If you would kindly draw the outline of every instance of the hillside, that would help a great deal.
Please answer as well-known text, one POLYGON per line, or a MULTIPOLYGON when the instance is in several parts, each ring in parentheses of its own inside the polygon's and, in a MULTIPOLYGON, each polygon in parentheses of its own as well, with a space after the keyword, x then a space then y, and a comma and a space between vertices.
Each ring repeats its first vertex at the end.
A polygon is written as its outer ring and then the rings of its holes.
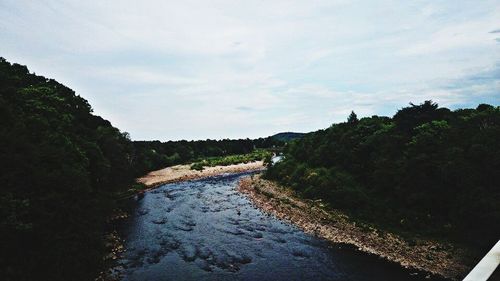
POLYGON ((93 114, 88 102, 63 85, 51 79, 31 74, 25 66, 10 63, 0 57, 0 168, 1 172, 0 203, 0 253, 0 273, 5 280, 88 280, 94 277, 101 264, 104 245, 102 238, 106 218, 114 206, 113 194, 127 188, 133 182, 132 171, 133 148, 127 134, 121 132, 107 121, 93 114))
POLYGON ((281 132, 283 133, 278 133, 270 137, 273 138, 273 139, 285 142, 289 142, 289 141, 302 138, 305 134, 306 133, 288 132, 281 132))
POLYGON ((108 218, 117 206, 117 198, 134 191, 134 178, 149 171, 176 164, 182 164, 210 157, 249 153, 258 148, 266 148, 283 144, 271 138, 230 140, 178 141, 131 141, 128 134, 112 126, 110 122, 92 113, 92 109, 88 102, 69 88, 52 79, 30 73, 27 67, 0 59, 0 238, 0 275, 6 280, 93 280, 102 267, 105 250, 104 236, 108 218))

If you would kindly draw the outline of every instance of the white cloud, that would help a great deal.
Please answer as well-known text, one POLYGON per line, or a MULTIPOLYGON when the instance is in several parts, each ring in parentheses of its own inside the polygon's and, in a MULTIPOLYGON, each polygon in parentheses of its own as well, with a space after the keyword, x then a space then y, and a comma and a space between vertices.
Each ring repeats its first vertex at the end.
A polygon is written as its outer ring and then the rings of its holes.
POLYGON ((493 29, 498 23, 498 18, 491 18, 489 19, 475 20, 463 23, 446 26, 433 33, 427 38, 413 44, 414 45, 401 51, 401 54, 406 55, 423 55, 455 50, 460 50, 470 48, 495 47, 494 37, 486 31, 493 29))
POLYGON ((65 83, 90 101, 96 112, 139 139, 173 139, 188 138, 256 137, 287 130, 308 131, 328 126, 333 122, 344 120, 353 108, 359 115, 390 114, 407 103, 431 99, 449 106, 473 106, 481 102, 500 102, 499 77, 472 81, 475 74, 498 68, 500 53, 495 30, 499 29, 500 3, 494 0, 476 1, 419 1, 415 2, 386 0, 368 2, 340 0, 332 1, 103 1, 96 2, 47 0, 42 1, 5 0, 0 2, 0 54, 11 61, 26 64, 36 72, 65 83))

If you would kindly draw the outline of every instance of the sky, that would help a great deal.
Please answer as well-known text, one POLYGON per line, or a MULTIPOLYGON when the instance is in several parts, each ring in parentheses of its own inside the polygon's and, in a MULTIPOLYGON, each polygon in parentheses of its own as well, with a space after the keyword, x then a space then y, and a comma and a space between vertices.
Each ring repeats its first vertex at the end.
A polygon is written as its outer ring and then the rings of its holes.
POLYGON ((482 102, 500 106, 500 0, 464 1, 460 0, 408 1, 375 0, 371 1, 330 0, 326 1, 234 1, 149 1, 48 1, 0 0, 0 55, 9 61, 27 65, 31 71, 61 82, 89 101, 95 113, 111 121, 113 125, 130 133, 133 140, 157 140, 244 138, 262 137, 285 131, 306 132, 328 127, 333 123, 345 121, 352 109, 360 117, 378 115, 392 116, 396 111, 412 102, 417 104, 429 99, 449 108, 475 107, 482 102))

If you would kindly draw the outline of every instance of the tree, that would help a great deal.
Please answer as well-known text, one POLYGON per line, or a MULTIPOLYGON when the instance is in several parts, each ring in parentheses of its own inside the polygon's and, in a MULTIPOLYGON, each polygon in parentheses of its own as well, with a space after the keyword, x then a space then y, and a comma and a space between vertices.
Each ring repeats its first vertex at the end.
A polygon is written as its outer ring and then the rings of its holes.
POLYGON ((302 138, 291 143, 285 148, 283 160, 269 168, 265 176, 294 189, 304 197, 322 199, 334 208, 342 209, 354 217, 377 224, 383 228, 397 229, 410 233, 448 239, 478 249, 490 247, 500 235, 500 225, 490 223, 500 220, 500 172, 500 107, 482 104, 475 109, 460 109, 453 111, 440 107, 430 100, 418 105, 413 104, 398 111, 393 118, 374 116, 358 120, 354 112, 350 114, 347 123, 334 124, 326 129, 307 134, 302 138))
POLYGON ((357 116, 355 112, 353 111, 352 110, 348 118, 347 123, 352 124, 357 124, 359 121, 357 116))

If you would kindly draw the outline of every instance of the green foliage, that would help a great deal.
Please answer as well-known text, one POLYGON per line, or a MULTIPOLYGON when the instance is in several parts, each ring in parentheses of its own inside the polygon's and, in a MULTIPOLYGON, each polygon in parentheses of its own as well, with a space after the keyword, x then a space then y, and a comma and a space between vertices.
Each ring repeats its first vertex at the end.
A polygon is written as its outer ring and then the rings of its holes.
POLYGON ((272 160, 274 155, 273 153, 269 153, 265 155, 264 156, 263 161, 265 166, 268 167, 272 165, 272 160))
POLYGON ((202 171, 204 169, 205 165, 205 164, 202 160, 201 162, 197 162, 192 164, 191 167, 192 170, 202 171))
POLYGON ((133 143, 137 156, 134 161, 135 175, 141 175, 148 171, 155 170, 163 167, 194 162, 199 162, 205 159, 210 163, 204 164, 196 163, 192 169, 201 170, 205 166, 213 166, 215 162, 219 161, 218 165, 226 165, 257 160, 261 160, 260 155, 262 149, 270 150, 282 147, 284 143, 271 137, 266 138, 229 140, 229 139, 218 140, 188 141, 170 141, 166 142, 154 141, 134 141, 133 143), (252 156, 254 160, 245 159, 252 156), (243 157, 244 154, 248 156, 243 157))
POLYGON ((323 199, 333 207, 342 209, 362 220, 373 222, 388 228, 465 243, 473 247, 489 247, 500 236, 500 227, 497 223, 500 219, 500 108, 482 104, 475 109, 462 109, 451 111, 430 101, 417 105, 412 104, 398 111, 393 118, 375 116, 359 120, 351 113, 348 122, 333 125, 327 129, 308 134, 301 139, 288 144, 284 154, 284 159, 268 169, 266 176, 292 187, 306 197, 323 199))
POLYGON ((196 162, 192 164, 191 169, 196 170, 203 170, 204 167, 223 166, 231 165, 241 163, 245 163, 262 160, 269 159, 273 156, 272 152, 265 150, 259 149, 247 154, 232 155, 220 157, 210 157, 196 162))
POLYGON ((107 219, 119 200, 125 198, 145 188, 133 182, 134 177, 151 170, 171 165, 193 161, 202 157, 249 153, 256 148, 271 148, 283 143, 268 137, 254 140, 220 140, 163 142, 155 141, 132 142, 127 133, 122 133, 106 120, 92 114, 92 109, 86 100, 78 96, 70 89, 52 79, 30 74, 27 68, 18 64, 11 64, 0 57, 0 269, 1 280, 93 280, 101 267, 104 250, 103 237, 107 219))
POLYGON ((0 238, 0 268, 2 277, 6 280, 88 280, 93 278, 100 266, 103 246, 101 238, 105 218, 113 205, 112 195, 131 182, 133 147, 128 137, 105 120, 92 114, 90 105, 70 89, 52 80, 29 73, 26 67, 9 63, 2 58, 0 62, 0 179, 0 238))
POLYGON ((351 113, 348 118, 347 123, 352 124, 356 124, 360 121, 359 120, 357 116, 354 111, 351 111, 351 113))

